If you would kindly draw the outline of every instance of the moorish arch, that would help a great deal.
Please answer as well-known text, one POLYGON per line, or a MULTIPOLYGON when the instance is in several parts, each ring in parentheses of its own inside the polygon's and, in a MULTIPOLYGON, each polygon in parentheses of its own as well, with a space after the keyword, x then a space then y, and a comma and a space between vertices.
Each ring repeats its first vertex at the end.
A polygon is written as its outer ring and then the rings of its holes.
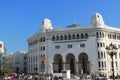
POLYGON ((75 72, 75 67, 74 62, 75 64, 75 58, 74 54, 70 53, 66 55, 66 65, 67 69, 70 69, 72 74, 76 73, 75 72))
POLYGON ((84 53, 80 53, 78 57, 79 70, 79 73, 86 74, 88 74, 90 71, 90 62, 88 60, 88 55, 87 54, 83 52, 84 53))
POLYGON ((63 67, 62 63, 63 59, 61 55, 62 54, 55 54, 54 57, 53 68, 53 72, 56 73, 61 73, 62 69, 62 65, 63 67))

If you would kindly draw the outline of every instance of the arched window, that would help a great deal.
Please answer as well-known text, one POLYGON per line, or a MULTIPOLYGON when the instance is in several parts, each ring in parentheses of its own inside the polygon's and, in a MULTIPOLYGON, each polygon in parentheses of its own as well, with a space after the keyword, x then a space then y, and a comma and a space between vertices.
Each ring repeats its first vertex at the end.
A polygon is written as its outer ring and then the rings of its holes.
POLYGON ((67 39, 71 40, 71 35, 69 33, 69 38, 67 39))
POLYGON ((102 36, 101 31, 100 33, 100 39, 102 36))
POLYGON ((60 36, 60 40, 63 40, 63 36, 61 34, 60 36))
POLYGON ((88 34, 86 32, 85 34, 85 38, 88 38, 88 34))
POLYGON ((42 42, 42 38, 41 39, 40 37, 39 42, 42 42))
POLYGON ((52 41, 55 41, 55 36, 53 36, 52 39, 52 41))
POLYGON ((53 72, 61 73, 63 69, 62 60, 62 56, 60 54, 56 54, 54 57, 54 61, 53 66, 53 72), (57 64, 59 66, 54 66, 55 65, 57 64), (55 67, 55 68, 54 69, 54 67, 55 67))
POLYGON ((98 32, 97 31, 96 33, 97 39, 99 36, 98 32))
POLYGON ((56 40, 59 40, 59 36, 57 34, 56 40))
POLYGON ((102 47, 102 43, 100 43, 100 47, 102 47))
POLYGON ((81 38, 80 37, 79 33, 78 35, 77 33, 77 39, 81 38))
POLYGON ((44 36, 42 42, 45 42, 45 38, 44 36))
POLYGON ((100 58, 100 52, 98 50, 98 58, 100 58))
POLYGON ((104 61, 104 64, 106 68, 106 61, 104 61))
POLYGON ((106 58, 106 55, 104 51, 104 58, 106 58))
POLYGON ((72 37, 72 39, 75 39, 75 34, 73 34, 72 37))
POLYGON ((103 60, 102 62, 102 67, 104 67, 103 60))
POLYGON ((67 35, 64 35, 64 39, 67 40, 67 35))
POLYGON ((99 69, 101 67, 100 60, 98 63, 99 69))
POLYGON ((101 58, 103 58, 103 52, 101 52, 101 58))
POLYGON ((81 39, 85 38, 84 37, 83 33, 81 33, 81 39))
POLYGON ((101 34, 103 39, 105 35, 103 31, 101 34))

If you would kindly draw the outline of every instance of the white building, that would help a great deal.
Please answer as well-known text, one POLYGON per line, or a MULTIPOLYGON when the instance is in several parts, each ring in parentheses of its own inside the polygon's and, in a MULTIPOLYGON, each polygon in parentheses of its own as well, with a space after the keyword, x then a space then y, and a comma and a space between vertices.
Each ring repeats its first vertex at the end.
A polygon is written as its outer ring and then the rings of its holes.
POLYGON ((25 51, 18 51, 13 54, 13 59, 12 57, 13 60, 12 65, 13 71, 18 72, 16 73, 21 73, 25 72, 26 74, 27 68, 27 61, 26 63, 27 59, 27 53, 29 52, 25 51))
POLYGON ((49 19, 44 19, 42 22, 42 23, 41 27, 39 31, 28 38, 28 47, 29 51, 28 58, 28 73, 39 73, 44 71, 46 73, 61 73, 62 70, 71 70, 71 73, 74 74, 81 74, 83 70, 83 73, 102 74, 103 75, 110 75, 112 74, 111 67, 111 58, 107 54, 105 49, 106 45, 108 45, 111 43, 116 44, 118 48, 119 48, 116 56, 114 57, 115 75, 120 75, 120 30, 119 28, 116 28, 106 25, 103 20, 101 15, 99 13, 95 13, 91 18, 91 21, 89 25, 87 26, 81 26, 77 24, 74 24, 70 25, 65 28, 57 29, 53 29, 51 22, 49 19))
POLYGON ((4 65, 4 63, 5 51, 4 44, 1 40, 0 42, 0 67, 1 69, 4 65))
POLYGON ((5 68, 8 68, 13 69, 13 53, 10 54, 5 56, 5 68))

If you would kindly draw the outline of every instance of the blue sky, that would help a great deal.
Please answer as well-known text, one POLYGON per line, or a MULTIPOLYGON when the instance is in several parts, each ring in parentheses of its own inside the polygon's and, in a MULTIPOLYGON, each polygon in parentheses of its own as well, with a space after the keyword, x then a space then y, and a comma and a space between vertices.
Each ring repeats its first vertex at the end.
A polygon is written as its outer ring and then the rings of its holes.
POLYGON ((120 27, 120 0, 0 0, 0 40, 2 40, 4 42, 6 49, 6 53, 8 54, 11 52, 15 52, 19 50, 26 50, 28 49, 27 44, 27 40, 28 36, 29 36, 36 32, 40 29, 41 21, 45 18, 49 18, 52 22, 53 27, 56 28, 59 26, 60 27, 66 27, 66 26, 71 24, 75 21, 77 24, 82 25, 89 25, 91 16, 96 12, 98 12, 102 15, 104 20, 106 24, 111 26, 120 27))

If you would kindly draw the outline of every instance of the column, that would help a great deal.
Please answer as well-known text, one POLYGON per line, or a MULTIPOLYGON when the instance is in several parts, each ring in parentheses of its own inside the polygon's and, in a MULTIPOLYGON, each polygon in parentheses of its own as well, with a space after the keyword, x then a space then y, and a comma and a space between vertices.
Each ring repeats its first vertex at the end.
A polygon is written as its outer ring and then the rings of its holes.
POLYGON ((75 67, 76 75, 78 75, 78 62, 76 61, 75 63, 75 67))
POLYGON ((66 62, 63 62, 63 70, 66 70, 66 62))
POLYGON ((51 62, 49 65, 49 74, 52 73, 53 75, 53 64, 51 62))

